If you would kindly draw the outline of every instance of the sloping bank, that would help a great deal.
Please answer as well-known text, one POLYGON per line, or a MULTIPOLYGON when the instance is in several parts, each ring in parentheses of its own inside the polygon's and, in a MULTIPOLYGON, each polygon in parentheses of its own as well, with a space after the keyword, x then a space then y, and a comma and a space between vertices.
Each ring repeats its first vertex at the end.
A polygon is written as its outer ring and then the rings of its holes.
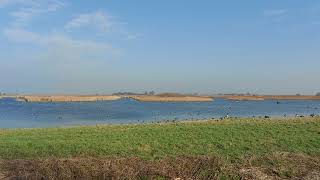
POLYGON ((297 119, 267 120, 240 119, 234 120, 189 122, 136 125, 121 125, 99 126, 64 128, 34 129, 0 130, 0 159, 4 159, 0 163, 2 177, 38 179, 98 179, 105 179, 125 177, 129 178, 175 178, 212 179, 225 177, 230 178, 250 178, 254 179, 263 178, 300 178, 304 179, 320 177, 320 118, 297 119))

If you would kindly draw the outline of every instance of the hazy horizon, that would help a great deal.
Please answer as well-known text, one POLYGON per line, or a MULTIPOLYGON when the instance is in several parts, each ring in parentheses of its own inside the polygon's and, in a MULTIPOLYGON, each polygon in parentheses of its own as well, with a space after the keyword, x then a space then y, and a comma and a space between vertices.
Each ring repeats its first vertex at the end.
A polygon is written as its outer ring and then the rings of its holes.
POLYGON ((0 0, 0 92, 10 93, 45 94, 107 94, 126 91, 137 92, 151 91, 211 94, 226 93, 289 94, 315 95, 320 89, 320 50, 320 2, 315 0, 297 1, 283 0, 285 1, 272 0, 264 2, 225 1, 221 2, 206 0, 200 1, 152 1, 143 0, 136 2, 105 1, 39 0, 0 0))

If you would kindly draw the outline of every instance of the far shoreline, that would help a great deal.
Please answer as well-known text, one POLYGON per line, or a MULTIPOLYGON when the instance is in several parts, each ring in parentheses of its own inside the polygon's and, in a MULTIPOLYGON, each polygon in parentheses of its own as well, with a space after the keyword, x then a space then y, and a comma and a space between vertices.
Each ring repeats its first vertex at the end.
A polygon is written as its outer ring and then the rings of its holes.
POLYGON ((142 102, 211 102, 217 99, 221 99, 237 101, 254 101, 277 100, 320 100, 320 96, 306 95, 221 95, 217 96, 199 95, 182 95, 178 94, 150 95, 24 95, 4 95, 0 96, 0 99, 7 98, 13 98, 18 101, 33 102, 84 102, 107 101, 112 101, 119 100, 124 98, 128 98, 136 100, 142 102))

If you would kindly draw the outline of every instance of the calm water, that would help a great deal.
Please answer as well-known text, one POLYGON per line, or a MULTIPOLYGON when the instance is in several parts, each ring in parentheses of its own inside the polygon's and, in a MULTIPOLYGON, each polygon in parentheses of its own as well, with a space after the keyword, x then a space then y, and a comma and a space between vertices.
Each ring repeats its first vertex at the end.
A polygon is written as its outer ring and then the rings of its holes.
POLYGON ((306 115, 315 114, 320 114, 320 101, 304 100, 282 100, 279 105, 274 100, 262 101, 233 101, 217 99, 213 102, 197 103, 192 102, 188 103, 170 103, 148 102, 140 102, 129 99, 124 99, 116 101, 86 102, 52 103, 34 103, 18 102, 13 99, 0 99, 0 128, 21 128, 44 127, 53 127, 71 125, 104 124, 105 123, 110 124, 135 123, 152 122, 166 120, 178 120, 210 118, 219 118, 227 115, 240 117, 263 116, 267 115, 270 116, 293 116, 296 114, 306 115))

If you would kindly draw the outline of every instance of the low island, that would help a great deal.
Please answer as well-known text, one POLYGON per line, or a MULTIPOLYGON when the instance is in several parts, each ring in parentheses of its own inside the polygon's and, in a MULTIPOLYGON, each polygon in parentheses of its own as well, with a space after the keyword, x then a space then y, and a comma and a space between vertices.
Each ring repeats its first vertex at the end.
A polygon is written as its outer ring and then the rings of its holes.
POLYGON ((73 95, 61 95, 43 96, 31 95, 27 95, 25 96, 18 96, 15 98, 19 101, 34 102, 82 102, 101 101, 109 101, 118 100, 122 98, 120 96, 104 95, 83 95, 79 96, 73 95))
POLYGON ((215 98, 220 98, 229 100, 242 101, 254 101, 273 100, 320 100, 320 96, 304 95, 224 95, 222 96, 218 96, 215 98))
POLYGON ((104 101, 112 101, 119 100, 123 98, 130 98, 138 101, 145 102, 209 102, 213 101, 213 97, 207 96, 192 95, 188 95, 168 93, 163 93, 165 94, 151 95, 25 95, 9 96, 11 97, 9 98, 14 98, 18 101, 33 102, 81 102, 104 101))
POLYGON ((135 100, 143 102, 209 102, 213 101, 213 98, 209 96, 198 96, 178 95, 140 95, 136 96, 129 96, 129 98, 135 99, 135 100))

